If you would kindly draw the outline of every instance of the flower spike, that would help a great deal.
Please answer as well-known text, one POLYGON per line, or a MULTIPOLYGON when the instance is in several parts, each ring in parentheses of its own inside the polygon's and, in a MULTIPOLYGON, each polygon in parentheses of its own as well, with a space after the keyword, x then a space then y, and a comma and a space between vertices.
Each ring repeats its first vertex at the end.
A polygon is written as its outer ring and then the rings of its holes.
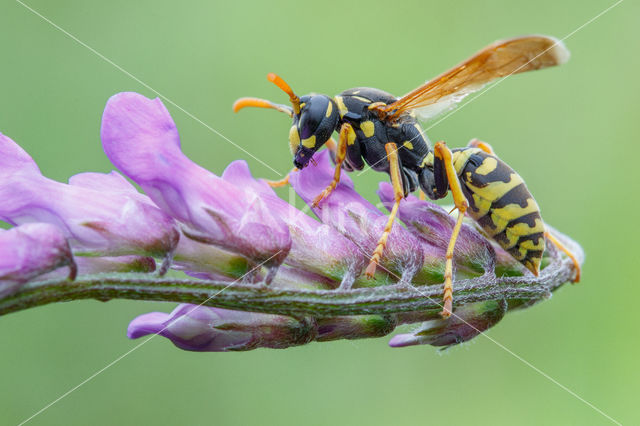
MULTIPOLYGON (((239 351, 260 348, 284 348, 313 342, 386 336, 402 324, 422 324, 412 332, 396 335, 389 343, 393 348, 424 344, 445 347, 468 341, 501 321, 506 313, 539 303, 575 275, 574 264, 585 260, 579 245, 547 225, 547 230, 575 257, 569 260, 554 244, 547 244, 539 277, 533 276, 495 241, 488 240, 472 223, 453 219, 443 208, 408 195, 397 207, 397 217, 375 276, 369 281, 362 273, 388 219, 385 214, 359 194, 347 174, 341 174, 332 193, 320 206, 312 205, 313 198, 336 176, 328 151, 318 152, 310 166, 289 175, 291 185, 319 218, 315 219, 279 197, 265 181, 254 178, 245 161, 231 162, 220 178, 183 155, 176 126, 162 102, 134 93, 120 93, 110 99, 104 113, 101 133, 104 150, 112 162, 147 193, 143 195, 119 173, 81 173, 64 184, 45 178, 29 155, 6 136, 0 135, 0 218, 17 227, 0 233, 0 315, 51 303, 84 299, 124 299, 181 302, 172 313, 145 313, 131 322, 127 333, 131 339, 154 333, 165 337, 179 348, 194 351, 239 351), (440 317, 447 247, 456 226, 460 235, 450 265, 456 270, 455 308, 447 320, 440 317), (157 274, 153 272, 157 258, 166 259, 157 274), (174 273, 161 276, 169 266, 174 273)), ((235 103, 236 110, 249 106, 270 108, 293 114, 293 108, 247 97, 235 103)), ((389 210, 396 204, 396 191, 386 182, 378 188, 381 204, 389 210)), ((290 95, 294 109, 300 109, 299 99, 282 79, 273 74, 268 78, 290 95)))

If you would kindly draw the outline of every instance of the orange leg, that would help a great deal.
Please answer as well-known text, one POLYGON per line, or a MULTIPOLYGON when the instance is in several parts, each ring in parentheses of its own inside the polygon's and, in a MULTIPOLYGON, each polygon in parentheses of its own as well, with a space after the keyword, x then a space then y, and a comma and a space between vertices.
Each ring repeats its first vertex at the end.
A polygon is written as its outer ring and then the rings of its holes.
POLYGON ((563 252, 572 260, 576 274, 572 282, 576 283, 580 281, 581 273, 581 269, 580 265, 575 257, 572 252, 568 249, 547 230, 544 235, 550 242, 554 244, 557 248, 563 252))
POLYGON ((397 145, 394 143, 386 143, 385 148, 390 167, 390 176, 394 191, 394 203, 384 230, 373 253, 369 264, 366 269, 365 273, 368 278, 372 278, 375 273, 376 267, 380 260, 384 250, 396 216, 400 201, 404 198, 404 191, 400 171, 400 164, 397 152, 397 145))
POLYGON ((492 155, 496 155, 492 148, 489 144, 480 140, 476 138, 473 138, 468 144, 469 147, 474 147, 479 148, 488 154, 492 155))
POLYGON ((331 158, 335 165, 337 153, 337 144, 333 138, 330 138, 325 144, 326 148, 329 150, 331 158))
POLYGON ((325 145, 329 151, 331 151, 334 155, 337 154, 337 144, 333 138, 330 138, 325 144, 325 145))
POLYGON ((312 206, 316 207, 324 198, 328 197, 338 184, 340 177, 342 164, 346 156, 347 147, 347 143, 350 133, 353 133, 354 131, 351 125, 345 122, 340 129, 340 135, 338 145, 336 150, 335 167, 334 177, 332 181, 312 202, 312 206))
POLYGON ((437 142, 434 148, 434 155, 437 161, 442 161, 445 167, 449 188, 452 193, 455 205, 459 212, 457 221, 450 238, 446 253, 446 258, 444 279, 445 279, 443 294, 443 309, 441 314, 444 318, 448 318, 452 313, 453 285, 453 259, 454 249, 462 224, 464 216, 468 207, 468 203, 462 192, 460 183, 455 169, 453 163, 451 152, 444 142, 437 142))
POLYGON ((283 179, 275 181, 271 180, 265 180, 267 184, 273 188, 285 186, 289 184, 289 178, 291 173, 297 171, 298 169, 294 167, 283 179))

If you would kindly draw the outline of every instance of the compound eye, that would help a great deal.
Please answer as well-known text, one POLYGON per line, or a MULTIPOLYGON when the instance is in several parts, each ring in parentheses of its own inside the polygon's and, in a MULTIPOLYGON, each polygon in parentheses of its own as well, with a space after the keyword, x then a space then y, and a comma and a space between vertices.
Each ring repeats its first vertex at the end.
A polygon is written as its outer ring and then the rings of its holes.
POLYGON ((313 135, 318 128, 319 122, 313 109, 308 109, 302 112, 300 119, 299 125, 300 129, 300 137, 303 139, 307 139, 313 135))
POLYGON ((322 95, 314 95, 305 104, 300 119, 299 127, 300 129, 300 136, 302 140, 308 139, 318 131, 318 128, 325 117, 330 104, 329 98, 322 95))

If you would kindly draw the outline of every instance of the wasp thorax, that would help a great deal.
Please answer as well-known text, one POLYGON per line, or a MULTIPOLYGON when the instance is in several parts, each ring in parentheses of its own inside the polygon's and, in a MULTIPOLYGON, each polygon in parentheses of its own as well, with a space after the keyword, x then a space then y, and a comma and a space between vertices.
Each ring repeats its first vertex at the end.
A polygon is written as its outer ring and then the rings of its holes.
POLYGON ((294 165, 299 169, 305 167, 311 159, 313 155, 331 136, 338 124, 339 117, 338 110, 332 99, 325 95, 307 95, 300 98, 300 114, 293 117, 293 125, 290 131, 289 138, 292 151, 294 155, 294 165))

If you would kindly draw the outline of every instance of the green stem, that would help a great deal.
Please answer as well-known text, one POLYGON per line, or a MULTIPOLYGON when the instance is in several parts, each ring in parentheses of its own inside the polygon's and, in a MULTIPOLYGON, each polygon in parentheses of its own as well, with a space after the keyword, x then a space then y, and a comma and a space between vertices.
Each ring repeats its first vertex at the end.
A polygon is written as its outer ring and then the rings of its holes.
MULTIPOLYGON (((123 299, 180 302, 246 311, 288 315, 310 315, 316 317, 328 317, 342 315, 388 314, 404 312, 439 312, 441 308, 442 286, 438 285, 415 287, 387 286, 346 290, 295 290, 264 286, 203 280, 180 279, 138 274, 119 274, 115 275, 85 275, 72 282, 64 280, 33 282, 25 285, 21 291, 0 301, 0 315, 52 303, 86 299, 102 300, 123 299)), ((498 278, 487 276, 458 281, 454 285, 454 304, 459 306, 464 304, 489 300, 499 300, 516 301, 521 300, 536 301, 548 298, 551 292, 571 278, 571 268, 559 261, 546 267, 538 278, 526 277, 498 278)))

